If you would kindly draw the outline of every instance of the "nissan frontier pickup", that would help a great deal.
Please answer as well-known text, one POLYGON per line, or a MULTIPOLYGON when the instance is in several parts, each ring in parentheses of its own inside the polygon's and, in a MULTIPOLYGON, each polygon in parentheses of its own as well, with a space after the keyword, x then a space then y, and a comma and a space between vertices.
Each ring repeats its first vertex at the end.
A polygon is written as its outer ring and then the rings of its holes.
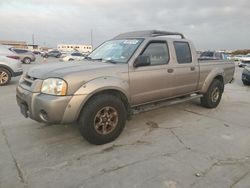
POLYGON ((93 144, 104 144, 115 140, 120 134, 125 126, 126 120, 130 119, 131 115, 154 108, 185 101, 200 97, 201 105, 207 108, 215 108, 220 102, 224 89, 224 85, 230 82, 233 78, 235 67, 233 62, 226 60, 198 60, 195 48, 191 41, 186 39, 183 34, 179 33, 153 30, 147 31, 138 31, 120 34, 112 39, 105 42, 98 47, 82 62, 76 62, 48 64, 32 68, 25 74, 21 78, 17 87, 16 98, 19 106, 24 117, 49 124, 65 124, 78 122, 81 133, 86 140, 93 144))

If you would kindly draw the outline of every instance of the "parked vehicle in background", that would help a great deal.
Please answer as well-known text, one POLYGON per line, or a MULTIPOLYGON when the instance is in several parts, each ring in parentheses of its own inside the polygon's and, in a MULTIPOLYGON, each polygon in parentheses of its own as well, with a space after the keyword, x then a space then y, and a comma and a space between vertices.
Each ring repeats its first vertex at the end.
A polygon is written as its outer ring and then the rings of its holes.
POLYGON ((247 54, 247 55, 241 58, 239 63, 238 64, 239 67, 244 67, 250 65, 250 54, 247 54))
POLYGON ((61 56, 61 52, 57 50, 53 50, 51 51, 42 53, 41 56, 46 58, 51 57, 59 58, 61 56))
POLYGON ((0 86, 2 86, 8 84, 11 79, 11 77, 15 77, 21 75, 23 72, 23 70, 21 66, 20 57, 15 53, 8 49, 7 47, 0 45, 0 86))
POLYGON ((140 31, 121 34, 112 39, 104 43, 93 51, 84 61, 84 63, 74 63, 54 64, 50 66, 43 66, 31 68, 20 80, 17 89, 17 102, 23 115, 37 121, 47 123, 71 123, 78 122, 82 136, 91 143, 96 144, 103 144, 115 140, 120 134, 125 126, 126 120, 130 118, 132 114, 136 114, 140 112, 171 104, 175 104, 196 98, 200 98, 202 107, 213 108, 217 107, 220 102, 224 89, 224 85, 230 82, 233 78, 235 66, 233 61, 224 60, 203 60, 202 62, 198 60, 196 50, 191 41, 186 39, 183 34, 163 31, 149 31, 140 31), (180 38, 167 37, 172 35, 180 36, 180 38))
POLYGON ((236 55, 231 58, 235 61, 240 61, 242 57, 243 58, 246 56, 244 55, 236 55))
POLYGON ((206 52, 202 52, 199 58, 201 60, 223 60, 227 59, 227 58, 226 54, 222 52, 210 51, 204 51, 206 52))
POLYGON ((17 53, 20 58, 21 62, 25 63, 26 64, 30 64, 30 63, 35 61, 36 59, 35 55, 30 51, 22 49, 12 48, 10 48, 10 50, 16 53, 17 53))
POLYGON ((77 61, 84 60, 85 59, 85 55, 79 52, 74 52, 72 53, 71 53, 61 58, 61 61, 77 61))
POLYGON ((33 51, 32 53, 36 55, 40 55, 42 53, 39 51, 33 51))
POLYGON ((250 85, 250 66, 246 66, 243 71, 242 74, 242 81, 244 85, 250 85))

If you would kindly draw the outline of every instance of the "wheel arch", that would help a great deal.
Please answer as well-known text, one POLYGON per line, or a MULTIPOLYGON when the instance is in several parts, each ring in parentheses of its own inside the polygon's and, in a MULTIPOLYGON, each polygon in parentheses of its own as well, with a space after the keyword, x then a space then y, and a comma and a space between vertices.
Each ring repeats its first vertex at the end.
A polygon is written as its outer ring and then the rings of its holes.
POLYGON ((204 82, 201 90, 200 93, 206 93, 211 84, 215 79, 221 81, 223 84, 223 92, 224 90, 224 76, 225 74, 223 70, 219 69, 213 69, 215 70, 211 71, 207 77, 204 82))
POLYGON ((89 81, 83 84, 74 94, 75 95, 84 95, 86 96, 79 106, 79 109, 77 114, 76 119, 78 119, 85 104, 92 98, 97 95, 108 93, 120 98, 124 104, 128 113, 126 114, 130 115, 130 109, 129 86, 128 81, 125 80, 120 78, 107 76, 105 77, 99 77, 89 81))
POLYGON ((3 68, 10 72, 11 76, 12 78, 14 74, 14 71, 9 67, 5 65, 0 64, 0 68, 3 68))
POLYGON ((123 103, 126 109, 127 113, 127 119, 129 119, 131 115, 131 111, 128 97, 126 95, 124 92, 116 88, 111 88, 107 89, 103 88, 93 92, 83 101, 77 114, 77 121, 78 121, 82 112, 84 108, 87 103, 88 102, 95 97, 99 95, 106 94, 110 94, 114 96, 120 98, 123 103))

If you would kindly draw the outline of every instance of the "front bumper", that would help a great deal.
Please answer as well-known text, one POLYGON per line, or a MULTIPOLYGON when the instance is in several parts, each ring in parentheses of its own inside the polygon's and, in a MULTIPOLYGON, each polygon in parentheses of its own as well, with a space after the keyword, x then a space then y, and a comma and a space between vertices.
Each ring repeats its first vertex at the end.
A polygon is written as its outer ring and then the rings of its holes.
POLYGON ((13 72, 12 76, 15 77, 19 76, 23 74, 23 71, 19 71, 21 72, 13 72))
POLYGON ((39 122, 50 123, 48 124, 55 123, 61 124, 66 123, 72 123, 77 120, 79 113, 81 109, 81 102, 85 100, 86 95, 72 96, 58 96, 48 95, 40 93, 33 93, 27 90, 26 90, 19 86, 17 86, 16 93, 16 99, 19 106, 22 114, 27 118, 28 117, 39 122))

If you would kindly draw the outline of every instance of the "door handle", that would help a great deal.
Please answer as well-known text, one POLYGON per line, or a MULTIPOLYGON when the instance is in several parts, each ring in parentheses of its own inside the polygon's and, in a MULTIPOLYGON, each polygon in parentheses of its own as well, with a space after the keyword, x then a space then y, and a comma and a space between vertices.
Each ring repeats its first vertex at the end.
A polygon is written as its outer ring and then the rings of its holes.
POLYGON ((174 71, 174 69, 170 68, 166 70, 169 72, 167 73, 173 73, 174 71))
POLYGON ((189 68, 191 69, 189 70, 194 71, 195 69, 195 67, 193 66, 189 68))

